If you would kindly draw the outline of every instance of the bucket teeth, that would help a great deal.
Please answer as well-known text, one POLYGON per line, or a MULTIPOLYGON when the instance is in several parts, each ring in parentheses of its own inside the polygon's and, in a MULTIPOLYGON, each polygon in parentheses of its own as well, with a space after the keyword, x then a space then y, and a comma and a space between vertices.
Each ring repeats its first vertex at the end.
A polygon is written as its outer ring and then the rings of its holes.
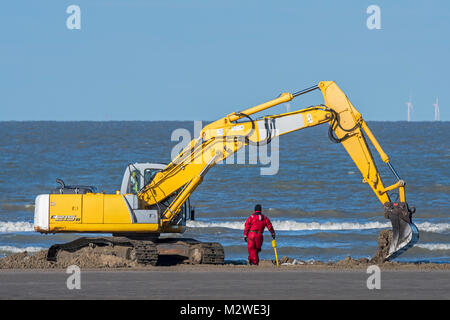
POLYGON ((386 218, 390 219, 392 226, 393 235, 388 254, 386 260, 394 259, 418 242, 419 234, 417 227, 412 222, 412 215, 415 211, 414 207, 411 210, 406 202, 388 202, 384 204, 384 213, 386 218))

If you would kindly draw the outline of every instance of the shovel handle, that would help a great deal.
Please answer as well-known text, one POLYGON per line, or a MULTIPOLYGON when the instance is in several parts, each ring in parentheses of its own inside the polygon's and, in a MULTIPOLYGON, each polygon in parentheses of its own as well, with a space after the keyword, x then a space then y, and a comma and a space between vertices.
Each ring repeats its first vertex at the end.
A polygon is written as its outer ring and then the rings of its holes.
POLYGON ((272 240, 272 246, 274 249, 274 250, 276 261, 277 268, 279 265, 278 258, 277 254, 276 245, 277 247, 276 240, 272 240))

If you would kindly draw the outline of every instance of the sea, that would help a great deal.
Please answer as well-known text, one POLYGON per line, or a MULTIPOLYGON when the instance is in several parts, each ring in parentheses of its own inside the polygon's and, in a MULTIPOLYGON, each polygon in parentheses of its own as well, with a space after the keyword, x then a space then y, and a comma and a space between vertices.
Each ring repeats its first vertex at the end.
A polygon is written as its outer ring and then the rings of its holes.
MULTIPOLYGON (((190 199, 196 210, 195 221, 187 221, 187 230, 182 236, 209 242, 220 242, 224 247, 226 261, 241 262, 247 259, 247 249, 243 237, 244 224, 256 204, 261 204, 265 215, 271 220, 276 231, 278 255, 304 261, 334 262, 349 256, 356 258, 370 258, 377 250, 377 236, 382 229, 390 228, 390 221, 383 217, 383 207, 367 184, 362 183, 362 176, 343 147, 330 141, 327 135, 328 126, 324 125, 295 132, 283 136, 272 146, 267 147, 265 156, 250 162, 252 150, 245 150, 240 159, 219 164, 211 169, 190 199)), ((37 195, 48 193, 57 186, 55 179, 60 178, 68 184, 94 185, 102 192, 113 193, 119 189, 123 174, 128 164, 138 162, 168 163, 175 148, 181 141, 177 132, 194 133, 194 122, 184 121, 26 122, 0 122, 0 257, 23 251, 32 253, 46 248, 55 243, 63 243, 81 236, 76 234, 43 235, 33 231, 34 201, 37 195)), ((406 181, 407 202, 417 210, 412 219, 420 231, 420 241, 397 259, 397 261, 450 263, 450 122, 367 122, 402 179, 406 181)), ((394 177, 372 147, 373 154, 385 185, 395 183, 394 177)), ((270 234, 266 231, 260 259, 275 259, 270 234)))

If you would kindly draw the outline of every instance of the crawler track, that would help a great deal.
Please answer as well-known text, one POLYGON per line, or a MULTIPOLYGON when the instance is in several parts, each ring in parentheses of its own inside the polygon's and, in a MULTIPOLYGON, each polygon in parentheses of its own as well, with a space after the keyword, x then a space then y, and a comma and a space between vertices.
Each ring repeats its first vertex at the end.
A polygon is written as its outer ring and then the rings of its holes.
POLYGON ((113 248, 117 246, 122 247, 129 247, 131 253, 125 257, 142 265, 157 265, 159 256, 162 255, 175 255, 181 257, 184 263, 197 264, 224 264, 224 248, 218 243, 203 243, 193 239, 179 239, 175 238, 161 239, 133 239, 122 237, 85 237, 63 244, 56 244, 51 246, 48 251, 47 256, 47 261, 57 261, 58 254, 61 250, 73 253, 85 247, 89 246, 93 247, 98 246, 109 246, 113 248))
POLYGON ((158 251, 154 242, 152 241, 145 241, 139 240, 141 241, 133 241, 133 246, 135 250, 136 259, 139 264, 150 265, 156 266, 158 259, 158 251))
MULTIPOLYGON (((199 243, 201 244, 192 245, 193 248, 190 250, 200 250, 201 254, 201 264, 223 264, 224 262, 224 250, 222 246, 218 243, 199 243)), ((195 261, 191 261, 192 264, 196 264, 195 261)))

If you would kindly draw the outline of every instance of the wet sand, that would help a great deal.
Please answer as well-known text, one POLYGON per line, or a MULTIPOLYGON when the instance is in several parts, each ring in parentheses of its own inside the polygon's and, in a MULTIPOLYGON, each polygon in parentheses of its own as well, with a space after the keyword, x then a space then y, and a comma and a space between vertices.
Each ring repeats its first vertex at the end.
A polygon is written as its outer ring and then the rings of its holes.
MULTIPOLYGON (((22 268, 5 269, 5 257, 0 265, 0 299, 189 299, 206 300, 210 299, 251 300, 272 299, 278 300, 299 299, 450 299, 450 264, 384 262, 377 264, 381 271, 381 289, 368 290, 366 281, 373 273, 367 273, 367 267, 375 265, 367 259, 354 260, 349 257, 336 263, 323 263, 319 262, 302 264, 286 257, 279 260, 290 264, 275 266, 271 260, 261 261, 260 266, 239 265, 228 263, 221 265, 199 265, 179 264, 167 266, 159 266, 123 265, 119 257, 104 257, 92 256, 94 264, 106 263, 101 268, 80 267, 81 290, 69 290, 66 284, 68 277, 73 274, 66 274, 66 268, 59 264, 51 264, 51 269, 43 265, 37 269, 30 268, 32 257, 23 253, 8 257, 14 263, 21 262, 22 268)), ((89 260, 76 260, 86 264, 89 260)), ((37 259, 38 263, 43 263, 43 259, 37 259)), ((66 263, 75 262, 69 259, 66 263)))

